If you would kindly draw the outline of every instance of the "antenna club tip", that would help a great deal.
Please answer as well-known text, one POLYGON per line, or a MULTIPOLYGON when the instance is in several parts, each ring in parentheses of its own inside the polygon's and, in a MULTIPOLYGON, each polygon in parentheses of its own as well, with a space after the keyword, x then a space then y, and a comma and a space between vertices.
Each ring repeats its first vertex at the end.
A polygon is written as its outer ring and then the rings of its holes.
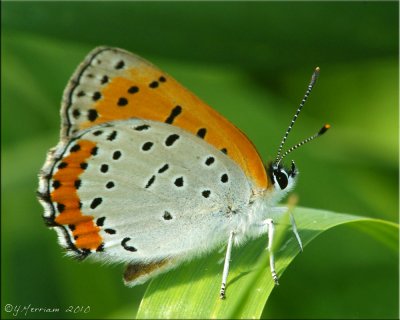
POLYGON ((327 130, 331 128, 331 125, 329 124, 325 124, 320 130, 318 133, 318 135, 320 135, 324 134, 327 130))
POLYGON ((320 69, 318 66, 314 71, 311 78, 311 82, 310 85, 313 86, 317 80, 317 79, 319 76, 320 69))

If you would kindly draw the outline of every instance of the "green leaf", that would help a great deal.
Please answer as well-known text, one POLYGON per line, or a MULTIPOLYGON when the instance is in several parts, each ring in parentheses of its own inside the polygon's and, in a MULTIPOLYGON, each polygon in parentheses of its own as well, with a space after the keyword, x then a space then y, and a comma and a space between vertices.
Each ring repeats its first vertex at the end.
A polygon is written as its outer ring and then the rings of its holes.
MULTIPOLYGON (((260 318, 274 286, 269 267, 269 256, 266 247, 266 235, 238 248, 234 248, 232 256, 231 265, 227 286, 227 297, 224 301, 219 299, 219 291, 223 266, 221 262, 226 252, 216 252, 204 258, 195 260, 157 278, 151 282, 144 296, 137 314, 137 318, 223 318, 260 318)), ((381 220, 320 210, 304 208, 296 208, 294 212, 298 228, 304 247, 320 234, 334 227, 344 224, 351 224, 375 237, 398 252, 398 224, 381 220)), ((280 224, 277 230, 280 246, 275 254, 277 272, 284 283, 283 273, 300 251, 299 246, 288 226, 280 224)))

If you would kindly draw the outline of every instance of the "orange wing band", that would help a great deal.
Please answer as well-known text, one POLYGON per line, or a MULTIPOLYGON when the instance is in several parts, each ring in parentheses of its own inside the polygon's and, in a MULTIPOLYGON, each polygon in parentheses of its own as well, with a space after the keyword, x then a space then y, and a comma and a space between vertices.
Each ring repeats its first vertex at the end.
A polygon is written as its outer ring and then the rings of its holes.
POLYGON ((52 202, 57 203, 57 209, 60 213, 55 218, 56 223, 62 225, 68 225, 72 231, 74 238, 74 244, 77 248, 94 250, 100 247, 102 243, 102 238, 99 233, 100 229, 95 224, 93 220, 93 216, 84 215, 81 210, 81 205, 75 184, 79 179, 80 174, 85 170, 81 168, 81 163, 85 163, 86 160, 91 157, 91 152, 96 144, 87 140, 78 140, 77 143, 81 147, 77 152, 72 152, 61 161, 65 164, 52 176, 54 186, 55 180, 59 186, 51 192, 51 198, 52 202))

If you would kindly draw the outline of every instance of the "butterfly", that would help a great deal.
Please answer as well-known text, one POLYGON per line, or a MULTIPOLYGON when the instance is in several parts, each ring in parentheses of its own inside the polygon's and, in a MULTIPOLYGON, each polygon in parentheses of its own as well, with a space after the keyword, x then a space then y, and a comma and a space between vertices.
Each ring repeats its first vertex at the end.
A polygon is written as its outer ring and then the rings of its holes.
MULTIPOLYGON (((61 109, 61 136, 58 145, 50 150, 39 176, 38 198, 45 210, 43 215, 46 225, 57 230, 59 243, 67 250, 68 254, 81 259, 91 256, 102 261, 128 263, 123 278, 128 286, 141 284, 161 273, 165 272, 194 257, 226 244, 227 248, 219 297, 224 298, 232 246, 240 244, 253 236, 267 233, 272 278, 278 283, 272 248, 274 237, 274 219, 282 213, 275 205, 294 186, 298 173, 294 162, 286 169, 282 160, 295 149, 325 133, 330 125, 324 125, 319 132, 282 152, 287 137, 317 79, 319 68, 315 70, 305 95, 281 143, 275 160, 265 166, 253 144, 239 129, 164 72, 138 56, 118 48, 98 47, 89 54, 76 70, 64 92, 61 109)), ((301 241, 293 220, 294 231, 301 247, 301 241)))

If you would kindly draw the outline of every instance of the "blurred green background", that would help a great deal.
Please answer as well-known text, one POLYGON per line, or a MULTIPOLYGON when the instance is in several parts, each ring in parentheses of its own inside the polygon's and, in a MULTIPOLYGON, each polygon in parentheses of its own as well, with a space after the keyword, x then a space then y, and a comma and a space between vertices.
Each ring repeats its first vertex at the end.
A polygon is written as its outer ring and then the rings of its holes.
MULTIPOLYGON (((108 266, 87 262, 80 263, 65 257, 56 240, 56 234, 45 227, 41 219, 42 209, 35 197, 38 172, 44 162, 46 152, 57 143, 60 123, 59 108, 62 92, 72 72, 90 50, 99 45, 117 46, 135 52, 163 69, 224 115, 248 135, 266 161, 273 158, 283 134, 306 88, 313 69, 320 65, 321 76, 289 139, 288 146, 313 133, 325 122, 331 123, 332 129, 326 136, 292 154, 301 172, 296 191, 300 198, 299 205, 398 221, 398 66, 398 2, 81 2, 1 2, 1 60, 2 64, 1 125, 2 157, 1 274, 2 318, 133 318, 146 286, 128 289, 121 282, 122 266, 108 266), (90 313, 19 313, 16 317, 4 311, 7 304, 18 306, 48 307, 90 306, 90 313)), ((268 302, 264 315, 273 318, 398 318, 398 253, 353 228, 341 227, 324 234, 310 245, 289 268, 268 302)))

